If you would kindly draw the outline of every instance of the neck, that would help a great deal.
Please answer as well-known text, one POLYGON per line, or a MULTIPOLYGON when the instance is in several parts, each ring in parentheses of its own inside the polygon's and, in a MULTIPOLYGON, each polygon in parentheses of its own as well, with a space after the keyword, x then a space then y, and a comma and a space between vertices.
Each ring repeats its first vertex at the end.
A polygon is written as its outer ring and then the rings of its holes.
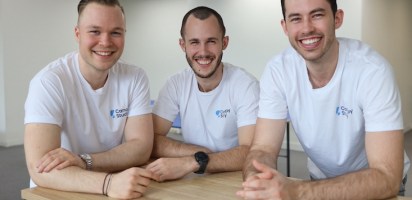
POLYGON ((328 52, 320 59, 316 61, 306 61, 308 74, 309 79, 314 89, 323 87, 327 85, 332 78, 336 69, 337 63, 338 63, 339 51, 339 45, 337 41, 333 44, 332 45, 328 52))
POLYGON ((221 63, 219 67, 216 71, 211 77, 207 78, 201 78, 197 76, 196 77, 198 83, 198 87, 201 92, 209 92, 217 88, 221 81, 223 76, 223 63, 221 63))
POLYGON ((80 72, 83 77, 89 84, 92 88, 94 90, 96 90, 103 87, 105 84, 107 80, 109 71, 100 71, 91 66, 86 63, 81 59, 79 59, 80 71, 80 72))

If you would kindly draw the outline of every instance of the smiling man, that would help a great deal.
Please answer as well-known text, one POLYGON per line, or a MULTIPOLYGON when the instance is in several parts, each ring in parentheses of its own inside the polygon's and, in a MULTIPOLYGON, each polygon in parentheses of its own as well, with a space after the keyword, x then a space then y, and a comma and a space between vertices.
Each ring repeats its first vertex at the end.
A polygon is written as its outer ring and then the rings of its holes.
POLYGON ((25 105, 25 138, 24 145, 28 170, 32 179, 31 186, 37 185, 60 190, 102 194, 117 198, 128 199, 140 197, 144 193, 152 175, 150 171, 136 167, 145 163, 149 159, 153 141, 153 131, 148 80, 144 71, 140 68, 128 64, 119 60, 122 54, 124 46, 126 29, 123 9, 117 0, 81 0, 78 5, 78 23, 75 29, 75 36, 79 45, 79 50, 68 54, 51 63, 38 73, 31 81, 28 95, 25 105))
POLYGON ((170 77, 161 91, 157 100, 153 111, 155 138, 152 156, 158 158, 146 168, 153 172, 155 180, 160 181, 177 179, 192 172, 200 174, 207 172, 217 172, 241 170, 253 137, 256 120, 259 91, 258 81, 243 69, 222 61, 223 51, 228 45, 229 37, 225 35, 225 28, 221 16, 214 10, 207 7, 198 7, 189 11, 184 17, 182 23, 180 45, 185 54, 190 67, 175 75, 170 77), (179 113, 181 120, 181 128, 184 142, 171 139, 166 136, 171 127, 173 121, 179 113))
POLYGON ((246 199, 384 199, 394 196, 404 194, 406 175, 410 164, 403 147, 403 126, 400 97, 395 78, 390 65, 382 56, 365 44, 357 40, 335 37, 335 31, 343 24, 344 11, 337 9, 336 0, 281 0, 284 19, 280 22, 292 46, 270 60, 261 78, 261 91, 257 124, 255 137, 244 167, 244 189, 236 194, 246 199), (287 179, 276 170, 276 162, 282 143, 287 119, 290 120, 298 138, 308 158, 308 167, 312 181, 299 181, 287 179))

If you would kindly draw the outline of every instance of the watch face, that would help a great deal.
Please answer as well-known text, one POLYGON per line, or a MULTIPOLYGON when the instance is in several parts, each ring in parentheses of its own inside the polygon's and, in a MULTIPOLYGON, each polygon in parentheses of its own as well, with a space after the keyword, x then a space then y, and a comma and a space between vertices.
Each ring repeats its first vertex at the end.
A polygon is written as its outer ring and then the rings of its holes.
POLYGON ((197 152, 196 154, 195 152, 195 157, 197 161, 204 161, 202 162, 208 161, 209 158, 207 154, 203 152, 197 152))
POLYGON ((91 159, 91 156, 88 154, 82 154, 81 157, 85 159, 91 159))

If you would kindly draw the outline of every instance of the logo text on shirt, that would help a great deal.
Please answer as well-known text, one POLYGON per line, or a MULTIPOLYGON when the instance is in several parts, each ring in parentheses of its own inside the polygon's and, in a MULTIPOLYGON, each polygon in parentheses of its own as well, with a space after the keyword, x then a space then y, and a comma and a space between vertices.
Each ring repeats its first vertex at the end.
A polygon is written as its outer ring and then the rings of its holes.
POLYGON ((344 106, 338 106, 336 109, 336 115, 339 116, 346 116, 346 118, 348 118, 350 114, 351 115, 353 113, 353 109, 348 108, 344 106))
POLYGON ((128 108, 124 108, 122 109, 114 109, 110 111, 110 115, 113 119, 118 118, 127 117, 128 113, 128 108))
POLYGON ((215 113, 218 118, 226 118, 229 113, 230 115, 230 109, 227 109, 223 110, 217 110, 215 113))

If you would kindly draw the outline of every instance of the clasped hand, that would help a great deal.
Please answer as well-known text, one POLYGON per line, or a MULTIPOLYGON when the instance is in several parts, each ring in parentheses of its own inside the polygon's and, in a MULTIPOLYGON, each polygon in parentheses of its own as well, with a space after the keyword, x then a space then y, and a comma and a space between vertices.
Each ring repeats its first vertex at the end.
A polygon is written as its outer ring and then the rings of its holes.
POLYGON ((238 191, 236 194, 240 197, 247 199, 258 199, 283 200, 287 200, 291 199, 289 192, 290 183, 294 181, 289 180, 284 176, 280 173, 274 169, 266 165, 254 160, 253 164, 255 168, 258 172, 257 173, 246 178, 246 179, 242 184, 243 190, 238 191))

